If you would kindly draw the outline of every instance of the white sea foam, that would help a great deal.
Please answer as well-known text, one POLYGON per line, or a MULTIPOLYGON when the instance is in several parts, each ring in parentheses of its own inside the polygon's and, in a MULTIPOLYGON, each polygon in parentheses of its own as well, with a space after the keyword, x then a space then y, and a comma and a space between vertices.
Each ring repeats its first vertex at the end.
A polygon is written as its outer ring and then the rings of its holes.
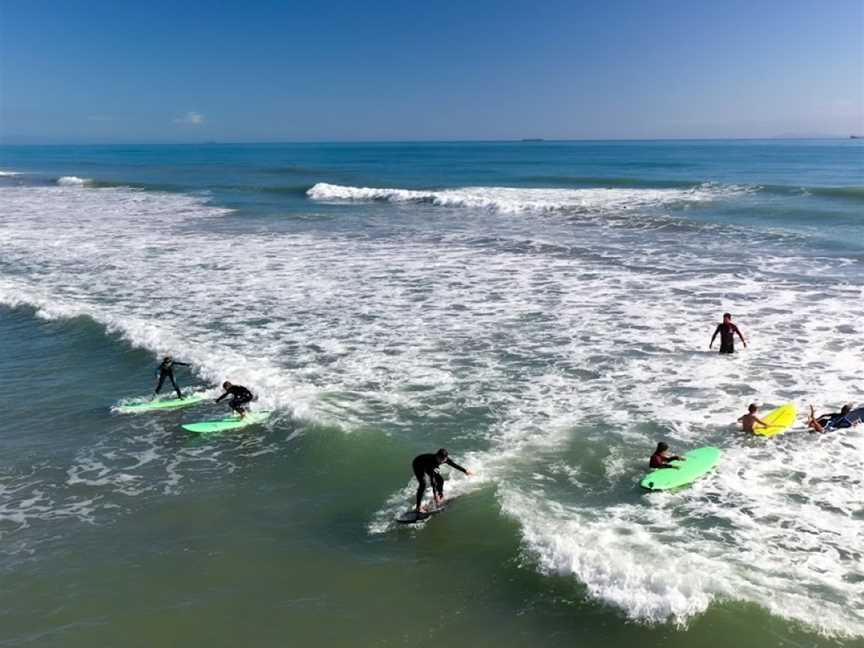
POLYGON ((12 171, 0 170, 0 177, 11 177, 21 175, 21 173, 20 172, 12 171))
MULTIPOLYGON (((436 198, 415 199, 417 219, 370 236, 335 230, 251 228, 198 197, 96 188, 86 191, 44 187, 0 189, 0 240, 2 244, 0 303, 32 305, 42 317, 91 317, 137 346, 189 360, 208 380, 234 379, 261 393, 263 403, 349 430, 371 426, 400 435, 428 420, 430 437, 445 440, 476 477, 454 476, 447 493, 460 494, 494 483, 503 511, 520 523, 524 545, 541 570, 571 574, 595 598, 640 621, 686 621, 720 599, 749 601, 832 634, 863 635, 861 474, 864 469, 863 431, 814 437, 799 430, 772 441, 742 439, 729 426, 749 402, 814 401, 820 408, 864 398, 864 326, 855 315, 864 295, 861 260, 813 257, 771 234, 716 226, 651 230, 599 219, 522 218, 527 205, 569 205, 605 214, 690 204, 682 191, 660 198, 642 193, 531 194, 522 189, 489 194, 463 192, 458 213, 437 209, 436 198), (661 436, 681 450, 708 444, 724 447, 724 461, 712 477, 678 493, 640 496, 635 489, 649 451, 661 436), (730 358, 705 350, 718 312, 735 312, 752 348, 730 358), (473 427, 462 429, 463 412, 472 412, 473 427), (422 218, 432 208, 441 218, 422 218)), ((68 476, 78 487, 141 490, 136 470, 116 469, 100 449, 84 452, 68 476)), ((411 499, 414 487, 407 479, 371 519, 370 532, 390 531, 394 514, 411 499)), ((153 448, 142 440, 131 465, 153 465, 153 448)), ((162 488, 182 488, 182 467, 167 468, 162 488)), ((735 197, 723 187, 702 187, 712 201, 735 197)), ((390 210, 390 205, 351 205, 350 210, 390 210)))
POLYGON ((64 176, 57 179, 57 185, 61 186, 72 187, 83 187, 92 182, 89 179, 72 176, 64 176))
POLYGON ((307 191, 308 197, 321 201, 354 201, 358 202, 381 201, 397 203, 428 203, 436 206, 478 209, 506 213, 572 211, 586 210, 627 211, 653 206, 706 202, 747 190, 743 187, 715 185, 708 183, 689 189, 625 189, 603 188, 579 189, 555 189, 488 187, 469 187, 454 189, 430 190, 413 190, 393 188, 370 188, 318 183, 307 191))

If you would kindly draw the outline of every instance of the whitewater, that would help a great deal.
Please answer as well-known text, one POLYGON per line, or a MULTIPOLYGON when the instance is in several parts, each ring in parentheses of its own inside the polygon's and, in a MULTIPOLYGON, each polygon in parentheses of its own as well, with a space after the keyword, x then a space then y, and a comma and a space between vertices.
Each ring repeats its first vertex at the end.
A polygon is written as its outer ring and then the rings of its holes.
MULTIPOLYGON (((90 320, 131 348, 192 362, 203 386, 229 380, 252 387, 266 406, 310 436, 318 426, 334 426, 350 439, 382 430, 386 437, 447 446, 476 476, 451 475, 447 491, 464 499, 491 492, 501 516, 515 523, 526 564, 542 576, 571 578, 589 598, 640 624, 670 623, 684 629, 716 604, 741 601, 832 638, 864 638, 864 429, 816 437, 801 426, 775 440, 745 438, 733 423, 753 401, 767 409, 791 401, 825 410, 864 398, 864 326, 856 315, 864 298, 864 257, 860 251, 814 245, 809 229, 718 217, 728 210, 763 210, 775 200, 758 183, 701 181, 676 188, 469 185, 436 188, 311 182, 288 216, 255 217, 204 190, 174 192, 98 184, 98 178, 59 174, 48 183, 14 183, 10 164, 9 185, 0 187, 0 303, 50 321, 90 320), (662 438, 676 451, 714 444, 724 451, 717 470, 691 487, 670 493, 642 494, 637 486, 652 448, 662 438), (706 348, 723 311, 733 313, 750 346, 724 358, 706 348)), ((371 541, 405 533, 392 522, 414 493, 408 474, 382 488, 363 526, 371 541)), ((147 440, 148 461, 167 462, 156 491, 180 498, 188 464, 168 463, 168 451, 147 440)), ((0 518, 13 515, 18 526, 46 511, 14 504, 26 483, 13 481, 0 490, 0 518)), ((95 489, 130 489, 123 469, 104 467, 95 489)), ((106 525, 116 513, 94 500, 93 506, 65 514, 106 525)), ((70 482, 87 478, 95 454, 85 449, 69 467, 70 482)), ((417 541, 435 528, 411 530, 417 541)), ((195 462, 209 452, 196 447, 195 462)))

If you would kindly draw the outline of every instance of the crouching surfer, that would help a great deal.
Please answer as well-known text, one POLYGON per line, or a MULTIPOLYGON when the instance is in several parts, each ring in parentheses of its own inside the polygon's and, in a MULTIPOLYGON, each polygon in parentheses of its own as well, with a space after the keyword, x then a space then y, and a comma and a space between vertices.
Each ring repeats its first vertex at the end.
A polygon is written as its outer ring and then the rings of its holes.
POLYGON ((649 462, 649 467, 652 469, 662 469, 662 468, 677 469, 680 467, 671 465, 669 462, 674 461, 682 461, 686 460, 686 457, 675 455, 670 455, 668 452, 669 447, 667 443, 663 442, 659 442, 655 451, 651 456, 649 462))
POLYGON ((439 471, 441 465, 446 464, 470 476, 472 472, 453 462, 446 449, 442 448, 435 453, 422 454, 415 457, 411 465, 418 483, 415 511, 418 516, 422 516, 421 503, 427 487, 426 476, 430 478, 436 504, 440 505, 444 498, 444 480, 439 471))
POLYGON ((245 387, 240 385, 233 385, 229 381, 225 381, 222 385, 224 392, 215 402, 219 402, 231 394, 232 397, 228 404, 233 411, 237 413, 241 418, 245 416, 247 411, 245 406, 255 398, 252 392, 245 387))

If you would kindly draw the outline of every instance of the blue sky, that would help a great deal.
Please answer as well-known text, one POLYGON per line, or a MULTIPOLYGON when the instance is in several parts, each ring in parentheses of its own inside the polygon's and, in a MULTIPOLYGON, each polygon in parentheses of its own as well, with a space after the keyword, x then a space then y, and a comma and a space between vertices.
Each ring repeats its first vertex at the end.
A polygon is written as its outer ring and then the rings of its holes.
POLYGON ((347 2, 212 2, 40 1, 0 0, 0 142, 260 141, 569 138, 757 137, 784 134, 844 134, 864 132, 864 4, 861 0, 707 1, 636 0, 512 2, 507 1, 347 2))

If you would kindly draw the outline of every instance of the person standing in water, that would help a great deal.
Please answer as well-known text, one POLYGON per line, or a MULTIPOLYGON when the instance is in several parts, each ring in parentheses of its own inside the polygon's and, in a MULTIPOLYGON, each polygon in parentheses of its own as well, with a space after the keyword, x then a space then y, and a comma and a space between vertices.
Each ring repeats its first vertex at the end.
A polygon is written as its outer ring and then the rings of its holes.
POLYGON ((418 482, 415 511, 418 516, 422 515, 421 504, 427 487, 426 476, 429 476, 433 489, 436 504, 440 504, 444 498, 443 486, 444 480, 439 471, 441 465, 446 464, 470 476, 471 471, 460 466, 451 460, 447 449, 441 448, 435 453, 422 454, 415 457, 412 463, 414 474, 418 482))
POLYGON ((230 394, 232 397, 228 404, 242 419, 246 414, 247 410, 244 406, 254 399, 252 392, 245 387, 240 385, 233 385, 229 381, 225 381, 222 385, 224 392, 215 402, 218 403, 230 394))
POLYGON ((170 356, 165 356, 163 360, 156 370, 156 374, 158 381, 153 396, 158 395, 166 378, 168 378, 176 392, 178 399, 182 399, 183 395, 176 382, 173 370, 175 366, 190 366, 189 364, 176 361, 170 356))
POLYGON ((734 353, 734 335, 737 334, 746 349, 747 344, 743 336, 738 328, 732 321, 732 315, 729 313, 724 313, 722 323, 718 324, 716 328, 709 344, 709 349, 711 349, 718 334, 721 336, 720 354, 730 354, 734 353))

